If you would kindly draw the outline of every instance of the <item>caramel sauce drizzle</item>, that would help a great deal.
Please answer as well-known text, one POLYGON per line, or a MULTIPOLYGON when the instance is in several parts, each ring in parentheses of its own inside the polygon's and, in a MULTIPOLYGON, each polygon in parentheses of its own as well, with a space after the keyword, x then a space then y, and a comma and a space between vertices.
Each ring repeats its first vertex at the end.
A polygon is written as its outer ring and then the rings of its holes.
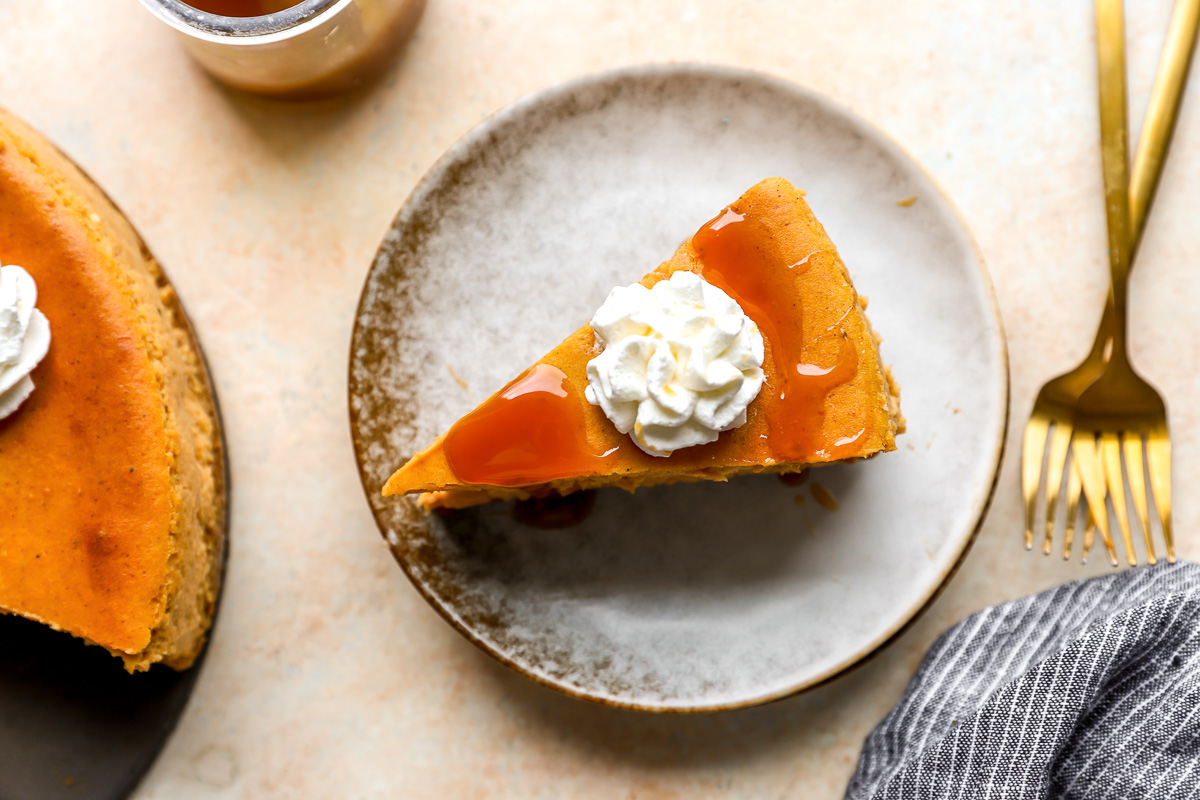
POLYGON ((859 437, 830 441, 823 435, 824 401, 831 390, 853 379, 858 370, 858 354, 838 323, 824 331, 812 332, 805 329, 803 308, 797 303, 793 281, 810 267, 810 260, 822 250, 815 251, 786 269, 779 269, 767 252, 771 234, 762 223, 730 206, 699 230, 691 241, 702 265, 701 276, 733 297, 762 331, 780 383, 774 389, 780 402, 766 411, 769 431, 768 446, 778 461, 815 461, 836 459, 850 450, 859 437), (838 356, 829 364, 812 363, 811 349, 821 340, 835 337, 841 342, 838 356))
POLYGON ((519 486, 546 482, 598 470, 600 466, 587 463, 609 454, 593 454, 586 438, 583 411, 587 401, 578 395, 563 371, 543 362, 526 371, 497 395, 457 422, 446 435, 444 449, 450 468, 462 483, 501 486, 519 486))

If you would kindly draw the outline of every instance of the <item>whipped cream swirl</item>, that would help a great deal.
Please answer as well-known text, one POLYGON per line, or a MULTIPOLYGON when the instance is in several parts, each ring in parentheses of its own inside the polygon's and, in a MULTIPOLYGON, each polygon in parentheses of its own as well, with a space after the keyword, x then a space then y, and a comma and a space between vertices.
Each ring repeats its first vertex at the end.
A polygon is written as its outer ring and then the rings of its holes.
POLYGON ((50 326, 44 315, 36 309, 37 289, 33 278, 20 266, 0 266, 0 419, 11 415, 32 392, 35 386, 29 375, 46 354, 50 343, 50 326))
POLYGON ((678 271, 649 289, 639 284, 614 288, 590 322, 598 341, 605 347, 602 353, 587 364, 586 400, 600 407, 620 432, 631 435, 637 446, 650 455, 667 457, 676 450, 715 441, 721 432, 745 424, 747 407, 763 385, 764 341, 758 328, 730 296, 690 271, 678 271))

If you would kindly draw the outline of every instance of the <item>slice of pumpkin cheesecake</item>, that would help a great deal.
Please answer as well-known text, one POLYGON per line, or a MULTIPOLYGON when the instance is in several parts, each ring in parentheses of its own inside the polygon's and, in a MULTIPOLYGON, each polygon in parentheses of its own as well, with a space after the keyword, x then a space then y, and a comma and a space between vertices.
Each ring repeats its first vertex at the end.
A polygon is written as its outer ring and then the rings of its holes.
POLYGON ((895 437, 904 430, 896 384, 880 359, 878 340, 838 252, 798 190, 782 178, 772 178, 757 184, 704 225, 665 262, 632 286, 615 288, 594 318, 394 472, 382 491, 387 495, 419 494, 425 509, 464 507, 493 500, 520 499, 608 486, 628 489, 682 481, 723 480, 742 474, 798 472, 810 467, 865 458, 895 449, 895 437))

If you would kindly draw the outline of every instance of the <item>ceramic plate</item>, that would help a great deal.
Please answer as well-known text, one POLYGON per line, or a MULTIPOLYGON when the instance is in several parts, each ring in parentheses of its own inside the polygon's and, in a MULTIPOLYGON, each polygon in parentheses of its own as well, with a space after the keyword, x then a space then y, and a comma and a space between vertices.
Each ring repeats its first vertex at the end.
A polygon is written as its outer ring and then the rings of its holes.
POLYGON ((366 495, 393 553, 416 587, 451 624, 485 651, 534 680, 579 697, 646 711, 695 711, 745 706, 792 694, 846 670, 896 635, 935 596, 969 546, 990 500, 1003 447, 1008 391, 1005 341, 989 278, 964 224, 930 177, 888 137, 825 98, 774 77, 718 66, 663 65, 634 68, 585 78, 535 94, 504 109, 456 143, 422 180, 394 221, 364 286, 350 357, 350 410, 353 436, 366 495), (804 189, 852 273, 900 385, 908 429, 897 451, 861 464, 816 470, 806 486, 788 486, 773 476, 598 494, 592 515, 576 527, 548 531, 514 522, 510 506, 495 504, 445 516, 423 517, 409 500, 385 501, 379 490, 392 470, 591 317, 613 286, 635 282, 750 185, 768 176, 783 176, 804 189))

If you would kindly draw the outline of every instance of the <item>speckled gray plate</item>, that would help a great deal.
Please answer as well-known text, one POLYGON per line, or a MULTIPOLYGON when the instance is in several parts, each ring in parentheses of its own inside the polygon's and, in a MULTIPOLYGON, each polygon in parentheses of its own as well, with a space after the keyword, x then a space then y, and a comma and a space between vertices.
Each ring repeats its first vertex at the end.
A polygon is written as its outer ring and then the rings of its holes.
POLYGON ((490 654, 534 680, 581 698, 648 711, 693 711, 740 707, 782 697, 828 679, 869 655, 909 623, 947 580, 972 540, 993 492, 1007 424, 1008 383, 1005 339, 988 277, 972 239, 947 199, 917 164, 886 136, 823 97, 776 78, 719 66, 657 65, 591 76, 532 95, 499 112, 455 144, 424 178, 400 211, 366 280, 352 344, 349 391, 352 431, 366 495, 395 556, 419 591, 457 629, 490 654), (446 517, 423 517, 408 500, 384 501, 379 489, 393 469, 585 321, 614 285, 633 283, 752 183, 777 174, 804 188, 870 305, 870 314, 900 384, 909 428, 897 452, 857 465, 815 471, 808 485, 790 488, 775 477, 599 493, 594 512, 582 525, 564 530, 539 530, 513 522, 505 505, 492 505, 446 517), (813 503, 813 483, 830 491, 841 506, 833 512, 813 503))

